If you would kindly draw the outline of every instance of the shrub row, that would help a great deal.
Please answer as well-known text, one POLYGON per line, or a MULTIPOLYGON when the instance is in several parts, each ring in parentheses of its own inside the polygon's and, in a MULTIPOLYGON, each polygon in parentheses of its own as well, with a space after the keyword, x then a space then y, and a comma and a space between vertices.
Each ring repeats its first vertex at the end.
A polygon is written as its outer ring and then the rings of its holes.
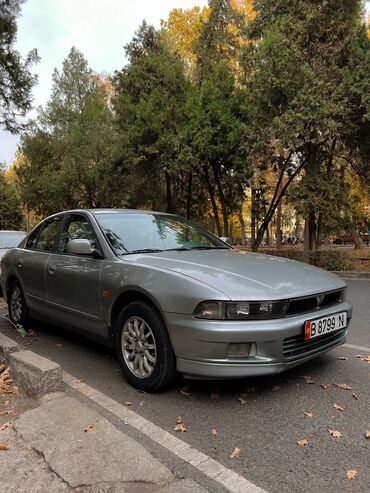
POLYGON ((260 252, 270 255, 278 256, 304 262, 331 271, 348 271, 353 269, 354 265, 354 260, 348 253, 335 250, 329 250, 307 251, 288 249, 278 250, 268 249, 264 249, 260 252))

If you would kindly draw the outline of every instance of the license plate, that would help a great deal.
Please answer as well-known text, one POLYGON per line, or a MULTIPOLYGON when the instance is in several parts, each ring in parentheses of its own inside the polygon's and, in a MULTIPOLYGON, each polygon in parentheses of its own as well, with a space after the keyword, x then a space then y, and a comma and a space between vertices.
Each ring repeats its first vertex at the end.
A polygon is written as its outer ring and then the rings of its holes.
POLYGON ((342 329, 346 327, 347 323, 347 314, 348 313, 344 312, 339 313, 316 319, 310 321, 306 321, 305 326, 305 340, 310 340, 317 337, 324 335, 328 333, 337 331, 342 329))

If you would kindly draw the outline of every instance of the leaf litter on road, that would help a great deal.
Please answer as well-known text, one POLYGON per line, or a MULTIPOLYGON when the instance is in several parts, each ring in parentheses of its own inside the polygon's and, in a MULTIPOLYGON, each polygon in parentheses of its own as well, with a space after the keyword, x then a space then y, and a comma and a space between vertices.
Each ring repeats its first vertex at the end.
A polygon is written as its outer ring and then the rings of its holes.
POLYGON ((0 432, 12 426, 12 423, 8 422, 4 423, 4 424, 0 426, 0 432))
POLYGON ((93 430, 94 429, 94 425, 90 424, 86 425, 84 428, 84 432, 89 432, 93 430))
POLYGON ((370 355, 368 356, 357 355, 355 356, 358 360, 359 359, 364 362, 368 362, 366 363, 370 364, 370 355))
POLYGON ((308 445, 309 443, 307 439, 300 439, 302 440, 297 440, 297 444, 302 447, 308 445))
POLYGON ((300 378, 304 379, 304 383, 307 384, 311 384, 311 385, 315 383, 311 376, 300 376, 300 378))
POLYGON ((304 412, 304 415, 310 418, 313 418, 313 413, 311 412, 304 412))
POLYGON ((8 443, 0 442, 0 450, 7 450, 9 449, 9 445, 8 443))
POLYGON ((235 447, 233 451, 230 455, 229 458, 233 459, 238 458, 241 451, 240 448, 236 447, 235 447))
POLYGON ((345 390, 352 390, 352 389, 348 384, 344 383, 334 383, 335 386, 340 389, 345 390))
POLYGON ((370 431, 366 431, 365 434, 364 433, 366 439, 370 439, 370 431))
POLYGON ((320 384, 321 387, 325 390, 326 390, 332 386, 332 384, 320 384))
POLYGON ((342 433, 336 430, 328 429, 327 430, 331 436, 334 436, 332 437, 337 438, 342 437, 342 433))
POLYGON ((182 395, 186 396, 186 397, 190 395, 189 389, 190 390, 189 386, 184 386, 186 387, 182 387, 179 391, 182 395))
POLYGON ((344 407, 339 405, 335 403, 334 402, 333 407, 338 411, 344 411, 344 407))
POLYGON ((176 427, 175 425, 174 431, 183 433, 187 431, 183 418, 180 416, 178 416, 176 420, 176 427))
POLYGON ((210 434, 213 436, 217 436, 218 434, 217 430, 214 428, 213 427, 210 431, 210 434))
POLYGON ((347 469, 346 475, 349 480, 352 480, 356 478, 358 474, 358 471, 355 469, 349 469, 348 471, 347 469))

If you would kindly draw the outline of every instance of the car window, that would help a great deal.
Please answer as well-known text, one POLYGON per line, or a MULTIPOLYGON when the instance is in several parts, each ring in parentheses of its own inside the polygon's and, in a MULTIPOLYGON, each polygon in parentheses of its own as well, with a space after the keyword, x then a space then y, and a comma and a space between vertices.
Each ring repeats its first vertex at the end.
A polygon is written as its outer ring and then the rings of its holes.
POLYGON ((58 216, 56 217, 44 222, 38 230, 33 233, 27 241, 26 248, 41 251, 53 251, 54 245, 58 232, 61 222, 62 216, 58 216))
POLYGON ((24 238, 26 234, 22 232, 16 233, 6 233, 0 232, 0 249, 9 249, 15 247, 17 247, 19 244, 24 238))
POLYGON ((63 253, 67 253, 67 245, 70 240, 79 239, 85 239, 89 240, 92 248, 96 248, 97 244, 95 233, 90 223, 86 217, 81 215, 72 215, 68 220, 62 234, 60 243, 59 247, 59 251, 63 253))

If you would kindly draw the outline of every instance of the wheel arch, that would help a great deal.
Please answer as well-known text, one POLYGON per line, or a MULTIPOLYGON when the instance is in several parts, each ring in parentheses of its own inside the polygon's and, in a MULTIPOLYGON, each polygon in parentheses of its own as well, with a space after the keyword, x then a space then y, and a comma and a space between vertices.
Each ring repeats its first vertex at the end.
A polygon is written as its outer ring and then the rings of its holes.
POLYGON ((171 335, 168 330, 164 314, 158 302, 149 294, 135 287, 130 287, 124 291, 119 294, 114 301, 111 307, 109 316, 110 328, 110 335, 112 339, 114 335, 115 323, 119 315, 123 308, 129 304, 135 301, 143 301, 148 303, 155 308, 161 318, 169 336, 172 344, 171 335))

